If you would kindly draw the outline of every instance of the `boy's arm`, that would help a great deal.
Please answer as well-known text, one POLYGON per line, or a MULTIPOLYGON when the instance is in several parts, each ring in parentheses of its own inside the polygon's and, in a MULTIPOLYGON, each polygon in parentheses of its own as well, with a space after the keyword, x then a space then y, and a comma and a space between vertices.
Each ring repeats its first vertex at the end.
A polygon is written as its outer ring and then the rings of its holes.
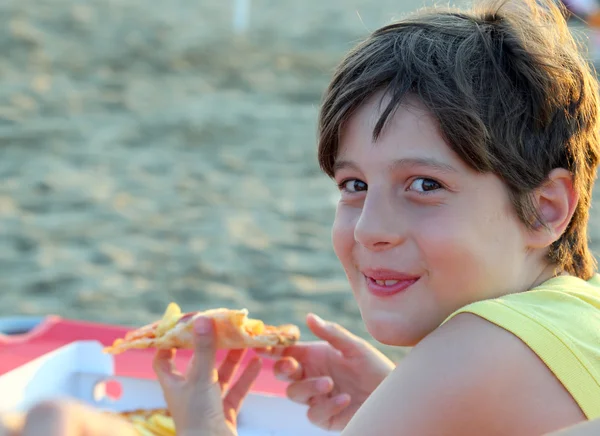
POLYGON ((343 436, 372 434, 423 435, 455 434, 468 435, 522 435, 543 434, 573 425, 584 420, 585 416, 569 394, 535 353, 513 334, 473 314, 459 314, 420 342, 375 391, 346 427, 343 436))

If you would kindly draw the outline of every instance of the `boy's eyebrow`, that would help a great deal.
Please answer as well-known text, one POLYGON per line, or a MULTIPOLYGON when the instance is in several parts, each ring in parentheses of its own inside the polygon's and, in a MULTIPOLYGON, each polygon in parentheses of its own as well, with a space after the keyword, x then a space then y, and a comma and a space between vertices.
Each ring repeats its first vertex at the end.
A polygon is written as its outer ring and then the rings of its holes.
POLYGON ((408 158, 404 159, 400 159, 392 161, 390 165, 390 169, 398 169, 406 167, 423 166, 430 167, 441 172, 452 173, 458 172, 454 167, 446 163, 437 160, 432 158, 408 158))
MULTIPOLYGON (((390 170, 396 170, 409 167, 422 166, 430 167, 441 172, 452 173, 458 172, 454 167, 448 164, 444 163, 432 158, 406 158, 394 160, 389 164, 390 170)), ((334 175, 338 171, 344 169, 349 169, 358 171, 359 169, 358 165, 351 161, 345 160, 336 160, 333 166, 333 171, 334 175)))

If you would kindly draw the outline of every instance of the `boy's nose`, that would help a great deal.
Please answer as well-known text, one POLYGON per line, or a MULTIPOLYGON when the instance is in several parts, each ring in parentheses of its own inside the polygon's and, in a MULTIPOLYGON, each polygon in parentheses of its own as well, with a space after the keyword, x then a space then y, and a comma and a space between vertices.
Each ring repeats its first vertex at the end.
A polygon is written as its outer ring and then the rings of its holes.
POLYGON ((365 247, 371 250, 383 250, 395 247, 403 242, 406 236, 406 226, 403 219, 395 209, 390 199, 370 197, 367 195, 358 221, 354 230, 354 237, 356 241, 365 247))

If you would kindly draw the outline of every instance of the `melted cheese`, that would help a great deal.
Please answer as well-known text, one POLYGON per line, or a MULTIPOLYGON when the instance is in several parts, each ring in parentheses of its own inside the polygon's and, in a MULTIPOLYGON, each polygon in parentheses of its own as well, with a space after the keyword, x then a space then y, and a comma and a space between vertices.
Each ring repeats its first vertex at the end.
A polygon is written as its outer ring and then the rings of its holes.
POLYGON ((183 315, 179 306, 175 303, 171 302, 168 306, 160 322, 156 328, 156 336, 159 337, 174 327, 183 315))
POLYGON ((244 327, 247 332, 252 336, 258 335, 262 334, 265 329, 265 326, 263 322, 259 320, 251 319, 247 319, 245 324, 244 327))

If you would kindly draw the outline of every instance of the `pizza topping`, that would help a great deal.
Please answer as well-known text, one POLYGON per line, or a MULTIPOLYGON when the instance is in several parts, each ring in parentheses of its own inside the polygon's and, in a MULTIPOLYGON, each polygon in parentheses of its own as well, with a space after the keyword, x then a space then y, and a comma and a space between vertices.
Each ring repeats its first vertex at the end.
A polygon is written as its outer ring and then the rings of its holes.
POLYGON ((183 315, 179 306, 175 303, 171 302, 168 306, 164 314, 162 319, 156 328, 155 333, 156 336, 159 337, 174 327, 183 315))
POLYGON ((182 315, 182 316, 178 321, 178 323, 182 323, 192 318, 196 315, 196 312, 192 312, 182 315))
POLYGON ((244 327, 247 333, 253 336, 261 334, 265 330, 265 326, 263 322, 259 320, 251 319, 247 319, 246 323, 245 323, 244 327))

